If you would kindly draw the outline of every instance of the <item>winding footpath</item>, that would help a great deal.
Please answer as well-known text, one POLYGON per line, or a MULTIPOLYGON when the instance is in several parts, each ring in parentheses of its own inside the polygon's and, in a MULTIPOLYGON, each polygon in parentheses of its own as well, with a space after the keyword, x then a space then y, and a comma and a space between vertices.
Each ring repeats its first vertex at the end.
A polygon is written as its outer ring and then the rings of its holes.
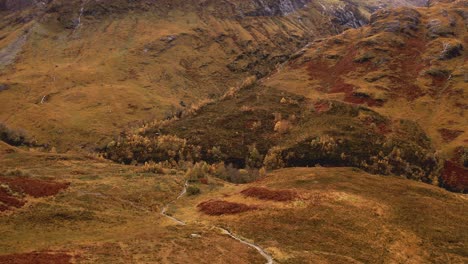
POLYGON ((174 217, 167 214, 167 209, 168 211, 169 206, 182 197, 186 194, 188 185, 188 181, 187 180, 184 184, 184 187, 180 194, 177 197, 177 198, 171 201, 164 206, 161 211, 160 214, 165 217, 170 219, 180 225, 186 225, 186 223, 174 217))
MULTIPOLYGON (((253 243, 251 243, 238 236, 230 231, 224 228, 216 226, 213 227, 221 231, 221 233, 227 235, 243 244, 244 244, 254 249, 260 253, 266 260, 268 264, 274 264, 273 257, 267 253, 264 249, 257 245, 253 243)), ((160 213, 163 216, 171 220, 177 224, 180 225, 186 225, 186 223, 174 217, 167 214, 167 209, 168 211, 169 206, 184 196, 187 192, 188 185, 188 181, 186 181, 183 189, 176 199, 173 200, 166 204, 162 209, 160 213)))
POLYGON ((267 260, 267 264, 273 264, 273 259, 271 255, 270 255, 263 249, 259 246, 257 245, 244 240, 231 232, 229 230, 219 227, 215 227, 218 229, 224 234, 225 234, 238 241, 256 250, 267 260))

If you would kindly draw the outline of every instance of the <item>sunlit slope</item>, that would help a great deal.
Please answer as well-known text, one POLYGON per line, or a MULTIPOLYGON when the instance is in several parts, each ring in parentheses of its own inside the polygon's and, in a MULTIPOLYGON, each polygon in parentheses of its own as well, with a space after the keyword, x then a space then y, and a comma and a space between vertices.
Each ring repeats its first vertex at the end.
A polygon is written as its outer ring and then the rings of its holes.
MULTIPOLYGON (((262 77, 312 39, 337 33, 346 28, 366 23, 370 13, 381 6, 376 2, 313 2, 298 0, 286 5, 276 1, 267 1, 262 4, 252 1, 204 1, 202 5, 183 1, 140 1, 128 3, 124 1, 85 2, 53 1, 47 5, 24 10, 14 13, 3 12, 0 40, 0 48, 10 54, 2 63, 1 83, 9 87, 0 94, 0 120, 12 127, 22 127, 42 143, 58 145, 60 149, 98 145, 131 122, 169 115, 200 99, 215 97, 229 88, 239 85, 245 77, 252 75, 262 77)), ((390 4, 414 4, 418 1, 407 1, 390 4)))
POLYGON ((200 263, 262 263, 263 259, 256 251, 243 244, 204 225, 178 226, 160 214, 161 208, 180 193, 184 181, 183 174, 167 175, 159 175, 139 172, 135 167, 119 165, 91 157, 34 153, 27 152, 6 145, 0 142, 0 234, 0 263, 171 263, 195 262, 200 263), (52 183, 68 183, 67 187, 55 195, 37 196, 25 195, 17 189, 17 184, 28 180, 27 191, 37 195, 46 192, 52 183), (13 201, 12 196, 26 203, 19 208, 11 207, 4 212, 4 206, 13 201), (22 173, 17 177, 11 172, 22 173), (201 236, 193 238, 192 233, 201 236), (10 197, 3 195, 9 193, 10 197))
POLYGON ((272 254, 276 261, 280 263, 425 263, 463 263, 467 261, 466 245, 468 237, 466 226, 466 198, 460 194, 455 194, 429 185, 397 178, 372 175, 350 168, 292 168, 274 171, 264 179, 247 185, 225 185, 213 191, 200 185, 202 189, 202 195, 195 197, 187 197, 177 202, 174 215, 189 222, 201 222, 207 225, 219 225, 253 241, 272 254), (210 215, 200 210, 200 203, 219 200, 233 208, 212 206, 207 212, 225 213, 219 215, 210 215), (234 205, 240 208, 249 207, 247 211, 234 214, 234 205))
MULTIPOLYGON (((189 183, 201 190, 201 195, 185 195, 170 205, 169 214, 187 223, 183 226, 160 215, 161 209, 181 192, 184 181, 183 173, 178 171, 164 175, 143 172, 138 167, 115 164, 88 156, 45 154, 28 152, 0 143, 0 194, 1 206, 5 201, 3 193, 12 193, 14 185, 4 183, 19 180, 28 180, 32 183, 43 182, 69 183, 67 188, 52 196, 37 197, 13 195, 27 202, 24 206, 0 212, 0 262, 26 261, 34 256, 34 261, 42 260, 54 263, 163 263, 265 263, 264 259, 257 251, 220 232, 217 227, 222 227, 262 248, 279 263, 360 263, 364 262, 463 263, 467 261, 466 243, 468 238, 466 222, 466 197, 432 186, 391 176, 371 175, 354 168, 292 168, 273 171, 264 178, 249 184, 230 184, 214 178, 207 178, 206 184, 189 183), (23 176, 15 176, 12 171, 22 172, 23 176)), ((36 185, 30 185, 28 189, 34 189, 36 185)))

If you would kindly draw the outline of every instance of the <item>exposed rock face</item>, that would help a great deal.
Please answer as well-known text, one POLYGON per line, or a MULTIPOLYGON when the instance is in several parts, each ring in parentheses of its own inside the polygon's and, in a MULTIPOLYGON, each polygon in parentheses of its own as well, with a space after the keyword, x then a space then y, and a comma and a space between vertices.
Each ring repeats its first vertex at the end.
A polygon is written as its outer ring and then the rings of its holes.
POLYGON ((14 11, 18 10, 31 6, 35 4, 40 1, 32 0, 0 0, 0 11, 14 11))
POLYGON ((308 3, 312 1, 308 0, 257 0, 252 2, 256 7, 254 11, 249 11, 244 15, 251 16, 268 16, 283 15, 287 15, 292 13, 299 9, 304 7, 308 3))
POLYGON ((24 34, 20 36, 14 41, 7 46, 3 48, 0 48, 0 70, 1 70, 5 67, 13 63, 17 56, 19 52, 21 52, 23 46, 26 42, 28 37, 28 34, 24 34))
POLYGON ((332 14, 336 17, 332 20, 336 23, 347 28, 357 28, 365 25, 368 23, 368 19, 363 15, 361 13, 357 7, 351 4, 346 4, 345 6, 341 6, 333 10, 332 14))
POLYGON ((417 11, 413 9, 409 8, 403 8, 396 10, 382 10, 378 11, 371 16, 370 22, 372 26, 372 34, 376 34, 378 32, 402 33, 406 34, 410 36, 414 34, 414 30, 416 32, 421 21, 420 20, 421 14, 417 11), (391 17, 393 19, 388 19, 391 17))
POLYGON ((442 60, 449 60, 451 59, 462 55, 464 49, 462 43, 458 42, 452 43, 448 42, 443 44, 443 50, 441 53, 439 58, 442 60))

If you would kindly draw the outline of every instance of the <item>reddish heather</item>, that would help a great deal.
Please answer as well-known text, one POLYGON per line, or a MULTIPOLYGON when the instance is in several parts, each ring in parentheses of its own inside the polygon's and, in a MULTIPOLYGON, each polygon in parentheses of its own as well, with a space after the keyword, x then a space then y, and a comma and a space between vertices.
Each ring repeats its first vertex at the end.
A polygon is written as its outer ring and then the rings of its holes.
MULTIPOLYGON (((353 85, 345 83, 341 77, 354 70, 356 71, 357 65, 354 61, 356 54, 356 50, 352 49, 345 56, 332 66, 330 66, 326 63, 320 61, 316 61, 308 64, 307 68, 311 80, 319 80, 322 88, 321 87, 320 91, 332 94, 335 93, 344 93, 345 96, 344 101, 349 103, 358 104, 366 104, 370 106, 382 106, 384 102, 365 96, 360 96, 355 93, 355 88, 353 85)), ((369 65, 369 63, 361 63, 360 66, 364 66, 369 65)))
POLYGON ((13 196, 7 192, 8 191, 0 187, 0 201, 2 206, 0 206, 0 211, 5 211, 10 207, 20 208, 20 207, 24 206, 25 202, 13 196))
POLYGON ((69 185, 69 183, 59 183, 51 181, 41 180, 28 178, 18 177, 0 177, 0 183, 9 185, 10 189, 16 192, 23 193, 32 196, 36 198, 56 195, 62 190, 67 188, 69 185))
POLYGON ((257 209, 256 207, 250 206, 244 204, 224 201, 218 200, 210 200, 201 203, 197 206, 199 210, 206 214, 211 215, 236 214, 257 209))
POLYGON ((319 101, 314 104, 314 108, 317 113, 323 113, 328 111, 329 109, 330 111, 330 105, 328 101, 319 101))
POLYGON ((441 135, 443 140, 447 143, 452 141, 462 134, 463 134, 464 131, 458 130, 453 130, 442 128, 444 129, 439 129, 438 131, 441 135))
POLYGON ((465 168, 451 161, 446 161, 444 167, 442 175, 442 183, 444 187, 450 190, 460 192, 468 192, 468 169, 465 168))
POLYGON ((69 183, 59 183, 51 181, 40 180, 22 177, 0 177, 0 184, 8 186, 6 187, 0 187, 0 212, 10 210, 14 208, 19 208, 25 205, 26 203, 25 195, 29 195, 36 198, 56 195, 62 190, 68 188, 69 183))
POLYGON ((0 256, 0 264, 67 264, 71 263, 72 258, 70 255, 63 253, 38 252, 37 252, 30 253, 14 254, 0 256))

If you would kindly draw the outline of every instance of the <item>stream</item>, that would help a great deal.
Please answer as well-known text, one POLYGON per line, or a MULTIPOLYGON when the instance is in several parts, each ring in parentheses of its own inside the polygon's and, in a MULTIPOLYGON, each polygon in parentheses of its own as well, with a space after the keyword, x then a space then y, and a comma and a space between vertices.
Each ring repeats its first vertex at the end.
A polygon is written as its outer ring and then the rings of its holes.
POLYGON ((84 7, 87 1, 88 0, 83 0, 80 10, 79 15, 77 19, 77 26, 76 24, 75 28, 73 32, 74 33, 79 29, 81 25, 81 21, 84 11, 84 7))

